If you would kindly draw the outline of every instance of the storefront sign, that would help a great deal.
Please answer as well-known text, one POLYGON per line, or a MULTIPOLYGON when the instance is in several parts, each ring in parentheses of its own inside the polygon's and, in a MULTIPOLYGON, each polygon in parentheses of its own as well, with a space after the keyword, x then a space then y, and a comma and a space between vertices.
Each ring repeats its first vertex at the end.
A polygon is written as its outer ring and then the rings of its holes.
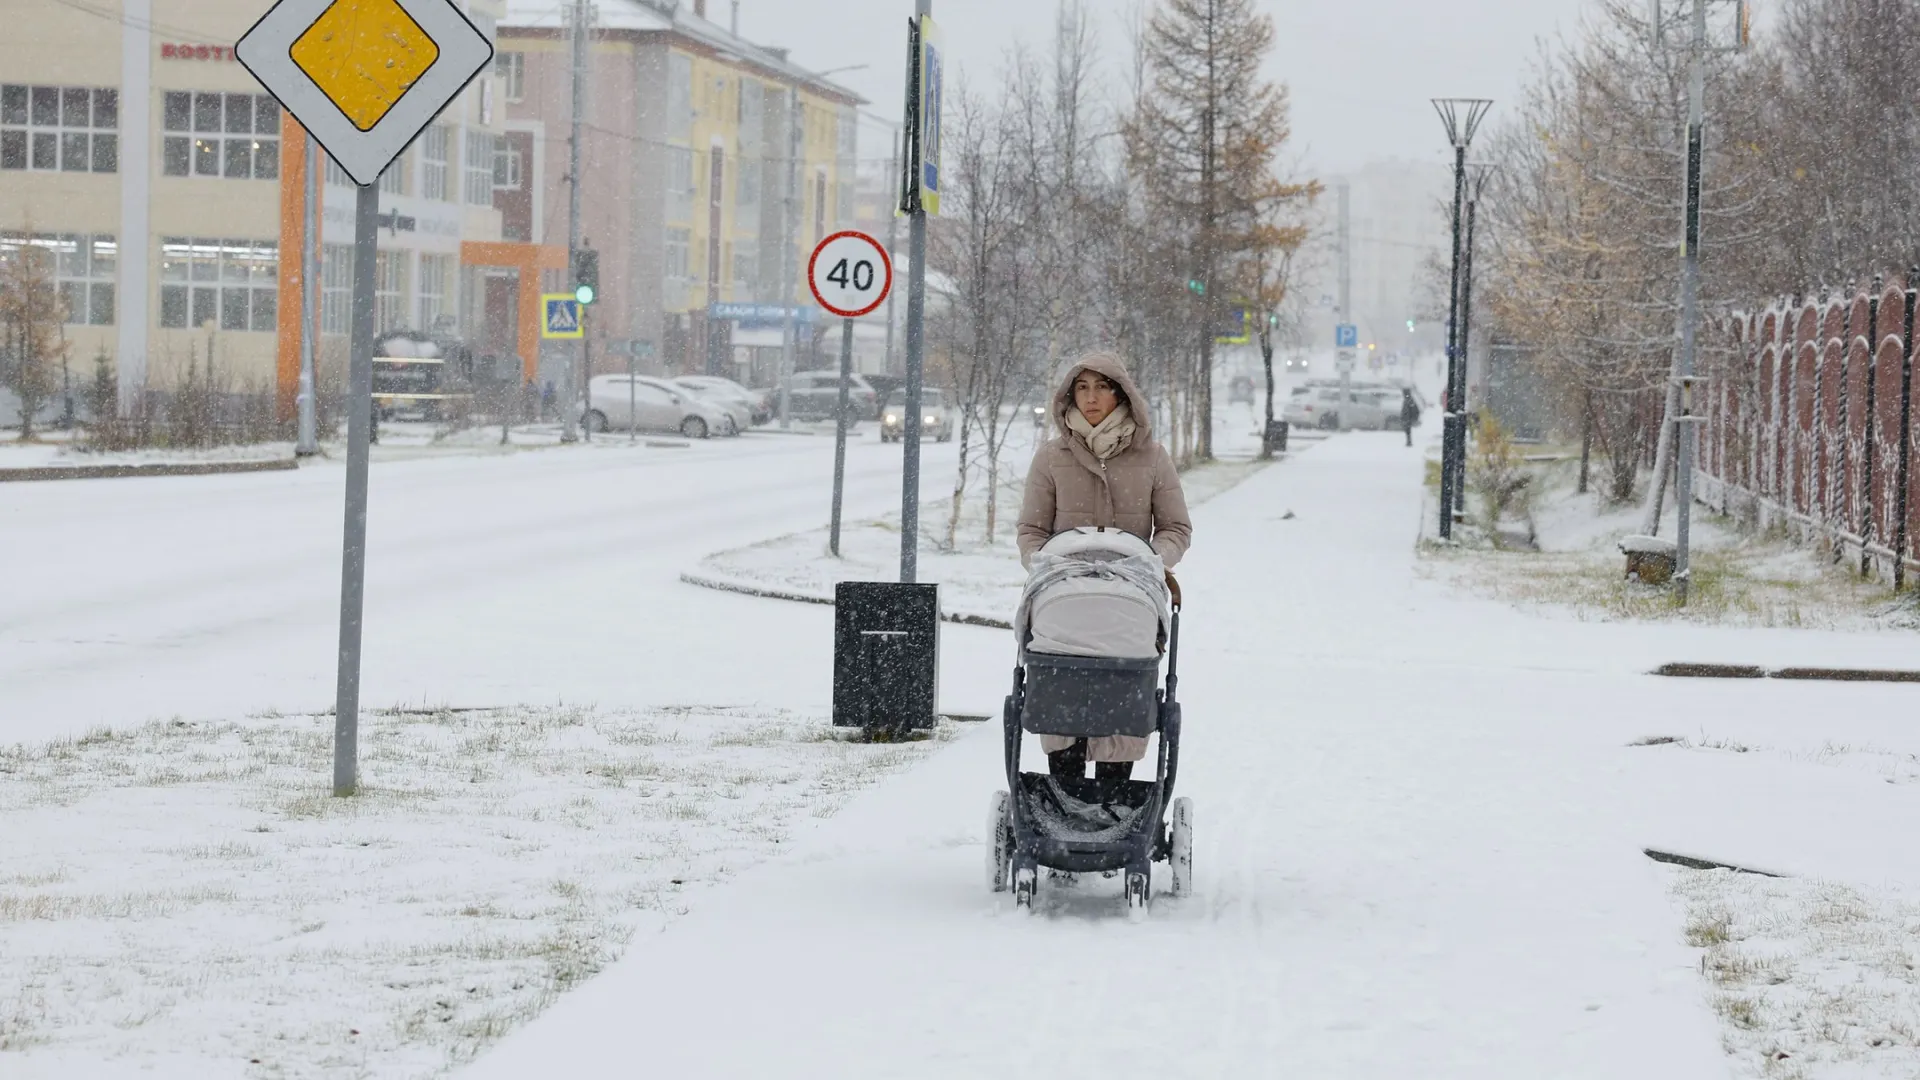
POLYGON ((235 60, 234 49, 229 46, 198 44, 183 44, 163 43, 160 47, 160 55, 162 59, 168 59, 231 62, 235 60))

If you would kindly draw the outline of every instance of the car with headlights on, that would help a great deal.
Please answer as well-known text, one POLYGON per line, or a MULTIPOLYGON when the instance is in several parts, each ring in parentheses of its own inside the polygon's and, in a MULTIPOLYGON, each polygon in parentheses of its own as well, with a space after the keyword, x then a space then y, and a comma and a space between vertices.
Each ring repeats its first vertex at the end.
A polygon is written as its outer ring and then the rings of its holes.
MULTIPOLYGON (((922 438, 934 438, 938 443, 952 440, 954 429, 952 411, 946 402, 943 392, 936 388, 923 388, 921 396, 922 426, 922 438)), ((903 390, 896 390, 888 397, 882 410, 880 435, 882 442, 900 441, 905 435, 905 395, 903 390)))

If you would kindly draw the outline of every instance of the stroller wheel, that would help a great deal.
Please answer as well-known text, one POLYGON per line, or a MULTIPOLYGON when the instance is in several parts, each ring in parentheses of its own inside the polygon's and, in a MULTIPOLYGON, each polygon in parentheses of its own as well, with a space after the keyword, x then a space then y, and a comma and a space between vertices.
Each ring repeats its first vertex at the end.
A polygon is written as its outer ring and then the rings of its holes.
POLYGON ((1034 868, 1023 868, 1015 871, 1013 879, 1013 890, 1016 907, 1031 912, 1033 908, 1037 885, 1037 874, 1034 868))
POLYGON ((1005 790, 992 793, 987 824, 987 878, 991 892, 999 893, 1007 890, 1011 876, 1013 847, 1010 817, 1010 796, 1005 790))
POLYGON ((1172 816, 1169 859, 1171 870, 1171 894, 1176 897, 1184 897, 1192 894, 1193 888, 1193 869, 1192 806, 1190 798, 1175 798, 1172 807, 1172 816))
POLYGON ((1127 874, 1125 892, 1129 918, 1133 921, 1144 921, 1149 912, 1150 900, 1150 874, 1130 870, 1127 874))

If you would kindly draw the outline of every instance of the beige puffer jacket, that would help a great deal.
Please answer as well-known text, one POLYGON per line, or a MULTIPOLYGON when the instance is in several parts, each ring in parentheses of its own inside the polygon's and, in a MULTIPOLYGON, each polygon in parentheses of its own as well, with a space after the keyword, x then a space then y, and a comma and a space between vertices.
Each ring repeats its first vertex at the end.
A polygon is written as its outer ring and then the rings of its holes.
POLYGON ((1145 399, 1117 357, 1099 352, 1082 358, 1070 368, 1054 396, 1052 412, 1057 434, 1040 447, 1030 468, 1017 534, 1023 563, 1059 532, 1081 527, 1119 528, 1149 542, 1170 570, 1190 547, 1191 521, 1179 476, 1166 449, 1152 439, 1150 413, 1145 399), (1137 427, 1129 447, 1103 464, 1069 428, 1065 417, 1073 405, 1073 381, 1087 369, 1105 377, 1123 390, 1137 427))
MULTIPOLYGON (((1030 468, 1017 535, 1024 564, 1057 533, 1080 527, 1118 528, 1149 542, 1170 570, 1190 547, 1191 522, 1179 476, 1166 449, 1152 439, 1147 403, 1116 356, 1095 353, 1071 366, 1053 400, 1053 416, 1058 434, 1040 447, 1030 468), (1087 369, 1104 376, 1123 391, 1137 426, 1129 447, 1102 464, 1066 423, 1067 410, 1073 407, 1073 383, 1087 369)), ((1124 735, 1088 739, 1088 760, 1095 762, 1139 761, 1145 756, 1148 740, 1124 735)), ((1073 746, 1075 739, 1042 735, 1042 748, 1050 754, 1073 746)))

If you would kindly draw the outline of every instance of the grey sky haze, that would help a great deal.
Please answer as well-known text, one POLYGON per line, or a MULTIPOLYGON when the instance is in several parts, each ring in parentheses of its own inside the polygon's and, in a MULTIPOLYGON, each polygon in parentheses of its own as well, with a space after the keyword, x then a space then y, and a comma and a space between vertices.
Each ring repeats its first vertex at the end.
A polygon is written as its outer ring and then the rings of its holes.
MULTIPOLYGON (((1315 173, 1338 172, 1380 158, 1444 160, 1444 139, 1428 99, 1437 96, 1482 96, 1510 103, 1528 71, 1537 39, 1574 28, 1587 0, 1263 0, 1277 27, 1277 44, 1270 70, 1292 90, 1295 151, 1315 173)), ((835 78, 873 100, 869 110, 891 118, 901 113, 905 22, 913 10, 912 0, 742 0, 742 34, 758 42, 791 48, 795 60, 819 70, 864 63, 873 66, 835 78)), ((935 0, 935 12, 954 60, 974 87, 988 87, 1008 50, 1018 42, 1042 51, 1050 40, 1056 0, 935 0)), ((1117 77, 1127 63, 1129 27, 1141 6, 1133 0, 1090 0, 1107 64, 1117 77)), ((863 135, 862 157, 884 156, 885 134, 875 130, 863 135)), ((728 0, 709 0, 710 17, 723 24, 729 16, 728 0)))

